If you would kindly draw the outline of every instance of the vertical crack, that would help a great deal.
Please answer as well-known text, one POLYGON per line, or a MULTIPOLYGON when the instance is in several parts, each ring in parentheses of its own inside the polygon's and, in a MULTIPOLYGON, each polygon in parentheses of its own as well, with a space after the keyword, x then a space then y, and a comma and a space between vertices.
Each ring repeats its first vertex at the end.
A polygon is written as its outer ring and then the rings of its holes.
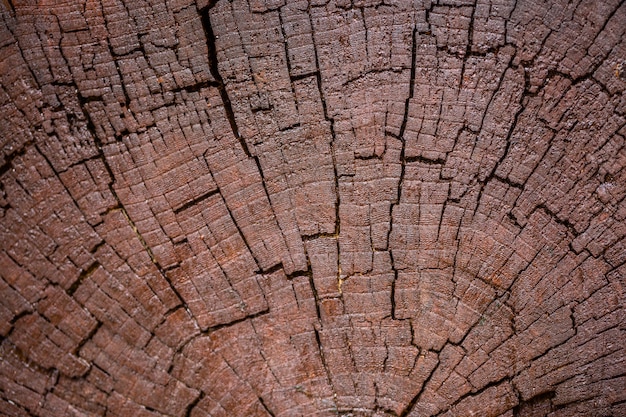
MULTIPOLYGON (((289 76, 291 89, 293 96, 296 97, 296 94, 294 84, 295 79, 292 75, 292 66, 288 48, 287 35, 285 30, 283 18, 282 13, 282 9, 279 9, 278 14, 279 21, 283 42, 285 57, 285 61, 287 69, 287 72, 289 76)), ((295 101, 296 111, 298 114, 300 110, 298 107, 298 101, 297 98, 295 101)))
POLYGON ((403 143, 403 147, 402 151, 404 151, 404 145, 405 141, 403 137, 405 129, 407 124, 409 107, 410 101, 414 95, 414 83, 416 74, 416 70, 417 36, 417 29, 418 28, 414 27, 412 33, 412 58, 410 76, 409 95, 405 102, 405 105, 403 121, 400 128, 399 136, 403 143))
POLYGON ((209 11, 216 5, 217 0, 211 0, 207 6, 198 10, 203 28, 205 33, 208 52, 208 60, 210 72, 217 83, 217 87, 221 97, 226 115, 231 127, 233 134, 239 141, 246 155, 250 158, 251 154, 245 140, 240 136, 231 102, 222 77, 219 71, 218 64, 216 44, 216 39, 213 30, 209 11))
MULTIPOLYGON (((107 47, 112 59, 116 69, 116 71, 120 81, 120 85, 124 98, 124 102, 122 104, 126 110, 130 111, 130 104, 131 100, 126 87, 121 69, 120 70, 119 64, 116 58, 118 55, 114 53, 113 49, 108 38, 107 39, 107 47)), ((63 55, 63 56, 67 63, 67 58, 63 55)))
POLYGON ((409 86, 409 95, 406 99, 402 124, 401 124, 398 138, 401 142, 401 148, 400 157, 401 169, 397 192, 396 201, 390 204, 390 226, 387 237, 387 247, 389 251, 392 269, 394 273, 394 278, 391 284, 391 316, 395 321, 396 317, 395 288, 398 277, 398 270, 395 265, 393 253, 390 247, 390 240, 393 229, 393 211, 396 206, 400 204, 403 183, 405 174, 406 164, 405 151, 406 145, 406 141, 404 137, 404 133, 407 125, 410 102, 414 94, 414 86, 416 71, 417 37, 417 28, 414 27, 412 33, 412 53, 409 86))
MULTIPOLYGON (((234 137, 238 140, 241 147, 247 157, 254 160, 260 177, 260 181, 279 230, 283 232, 277 218, 276 212, 272 203, 272 199, 266 185, 263 170, 258 156, 252 154, 244 138, 240 135, 233 108, 224 80, 219 72, 216 39, 212 25, 210 13, 211 9, 216 5, 218 0, 210 0, 209 4, 205 7, 197 10, 200 16, 202 26, 205 34, 208 54, 209 71, 215 80, 215 84, 219 92, 223 105, 225 113, 230 125, 234 137)), ((259 264, 254 253, 250 251, 251 254, 259 264)), ((246 240, 245 235, 240 231, 241 236, 246 240)), ((239 229, 237 223, 231 213, 233 220, 239 229)), ((227 204, 228 211, 231 211, 227 204)))
POLYGON ((468 41, 466 47, 465 54, 463 57, 460 77, 459 82, 459 93, 461 90, 463 85, 463 81, 465 73, 466 65, 468 57, 471 56, 472 51, 473 37, 473 33, 475 21, 475 16, 477 5, 477 1, 475 1, 472 7, 472 10, 470 18, 470 22, 468 30, 468 41))
POLYGON ((336 241, 337 249, 337 281, 338 291, 341 295, 343 281, 341 263, 341 250, 339 242, 340 226, 340 205, 341 201, 339 185, 339 176, 337 167, 336 148, 336 135, 334 127, 334 118, 330 117, 329 115, 322 84, 321 70, 317 48, 317 42, 315 38, 314 23, 309 9, 309 17, 315 62, 317 71, 315 73, 317 84, 325 120, 329 122, 329 127, 332 139, 330 144, 331 150, 331 154, 333 165, 336 198, 335 205, 335 229, 333 235, 336 241))
MULTIPOLYGON (((336 193, 335 208, 335 227, 333 235, 335 239, 337 247, 337 287, 340 294, 342 293, 342 284, 343 282, 341 264, 341 257, 339 240, 340 226, 340 204, 341 202, 339 184, 338 166, 336 154, 336 133, 334 127, 334 118, 329 116, 327 105, 322 84, 321 70, 313 20, 310 5, 308 11, 316 70, 315 75, 324 117, 329 124, 329 128, 331 135, 331 141, 330 146, 333 165, 335 193, 336 193)), ((337 397, 334 385, 331 378, 331 374, 326 361, 318 329, 314 328, 315 335, 319 350, 322 363, 326 372, 328 383, 333 392, 333 398, 335 410, 337 410, 336 396, 337 397)), ((315 298, 316 310, 320 327, 322 327, 322 323, 320 311, 320 303, 312 276, 310 276, 309 281, 315 298)))
POLYGON ((326 372, 327 381, 333 392, 333 397, 335 409, 337 408, 336 399, 337 394, 336 394, 334 386, 331 379, 331 375, 325 356, 319 332, 321 332, 315 328, 314 329, 315 336, 319 351, 322 364, 326 372))

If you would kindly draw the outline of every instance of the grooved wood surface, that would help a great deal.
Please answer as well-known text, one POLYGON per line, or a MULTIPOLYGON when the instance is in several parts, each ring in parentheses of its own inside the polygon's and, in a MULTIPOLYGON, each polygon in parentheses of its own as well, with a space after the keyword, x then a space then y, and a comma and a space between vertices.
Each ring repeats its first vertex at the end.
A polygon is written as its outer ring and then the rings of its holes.
POLYGON ((0 6, 0 412, 8 416, 364 416, 626 416, 626 95, 626 5, 624 1, 446 0, 197 0, 4 0, 0 6))

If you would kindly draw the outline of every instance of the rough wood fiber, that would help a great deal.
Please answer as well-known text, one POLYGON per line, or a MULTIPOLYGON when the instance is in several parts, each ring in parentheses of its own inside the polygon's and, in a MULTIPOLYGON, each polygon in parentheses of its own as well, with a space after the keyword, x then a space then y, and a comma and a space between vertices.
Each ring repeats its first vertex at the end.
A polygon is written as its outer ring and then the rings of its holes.
POLYGON ((626 6, 623 1, 440 0, 386 1, 184 0, 6 1, 0 5, 0 414, 12 416, 552 416, 626 416, 626 146, 626 6))

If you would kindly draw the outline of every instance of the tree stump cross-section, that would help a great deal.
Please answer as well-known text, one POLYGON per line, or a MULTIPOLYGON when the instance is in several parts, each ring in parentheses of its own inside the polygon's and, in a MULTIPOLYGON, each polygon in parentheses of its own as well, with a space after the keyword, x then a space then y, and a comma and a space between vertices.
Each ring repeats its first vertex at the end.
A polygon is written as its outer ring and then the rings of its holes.
POLYGON ((4 0, 0 12, 0 416, 216 416, 412 416, 625 416, 626 410, 626 3, 621 0, 583 1, 478 0, 4 0))

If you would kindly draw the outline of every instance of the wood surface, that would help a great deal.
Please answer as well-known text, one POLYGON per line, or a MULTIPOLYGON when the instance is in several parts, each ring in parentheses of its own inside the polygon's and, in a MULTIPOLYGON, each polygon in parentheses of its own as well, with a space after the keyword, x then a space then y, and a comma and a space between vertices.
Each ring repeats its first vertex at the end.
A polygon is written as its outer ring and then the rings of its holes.
POLYGON ((4 0, 0 6, 0 412, 8 416, 344 416, 520 416, 626 416, 626 5, 624 1, 446 0, 210 0, 4 0))

